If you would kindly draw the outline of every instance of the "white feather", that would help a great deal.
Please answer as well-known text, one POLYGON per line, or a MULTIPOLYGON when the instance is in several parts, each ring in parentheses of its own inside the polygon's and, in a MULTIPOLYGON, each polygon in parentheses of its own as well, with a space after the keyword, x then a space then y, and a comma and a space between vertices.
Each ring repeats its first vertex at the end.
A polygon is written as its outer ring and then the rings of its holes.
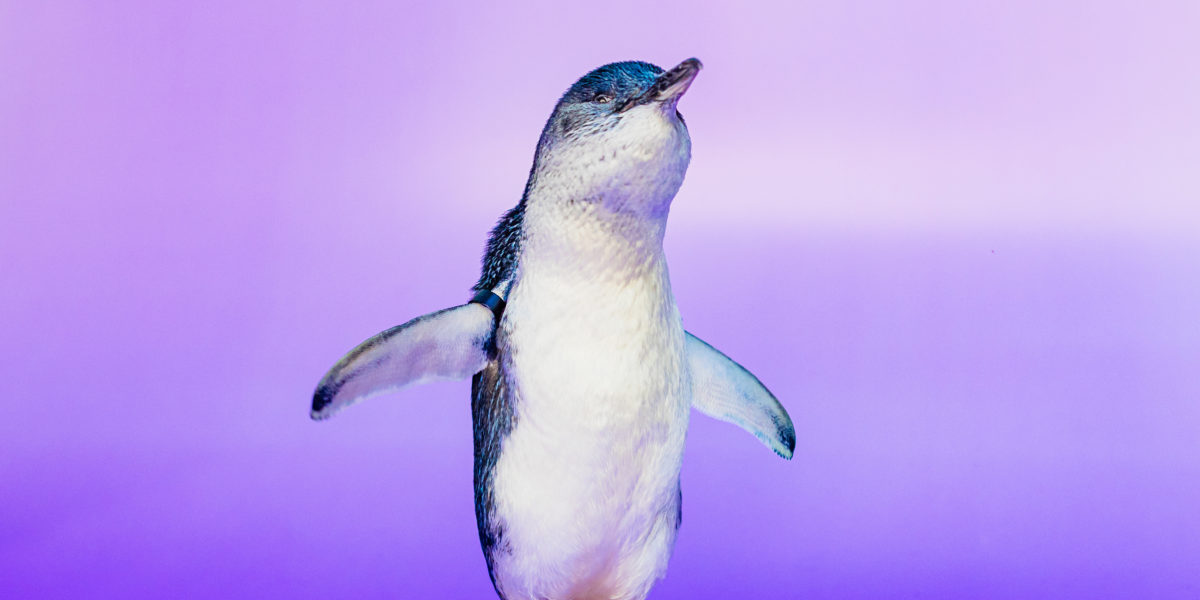
POLYGON ((691 147, 681 123, 656 105, 631 109, 618 126, 587 143, 557 149, 539 173, 526 210, 525 242, 497 339, 505 358, 509 384, 516 391, 516 425, 504 442, 494 475, 497 515, 503 524, 503 549, 496 554, 494 568, 498 585, 508 599, 643 598, 664 572, 675 540, 679 475, 689 415, 691 391, 682 325, 671 291, 661 243, 669 203, 681 184, 691 147))

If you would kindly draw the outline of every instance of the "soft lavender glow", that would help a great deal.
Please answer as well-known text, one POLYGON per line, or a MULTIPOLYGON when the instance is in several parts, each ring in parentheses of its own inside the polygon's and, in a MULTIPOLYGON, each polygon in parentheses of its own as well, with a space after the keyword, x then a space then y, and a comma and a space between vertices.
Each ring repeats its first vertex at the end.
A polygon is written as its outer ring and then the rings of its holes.
POLYGON ((1194 3, 1042 3, 1021 0, 994 7, 959 2, 775 3, 755 8, 606 2, 602 7, 262 2, 156 3, 33 2, 0 4, 0 354, 6 417, 0 425, 0 598, 491 598, 472 513, 468 383, 436 384, 373 401, 319 425, 306 418, 312 386, 341 353, 378 330, 466 298, 488 228, 520 195, 538 133, 558 94, 592 66, 633 57, 667 65, 697 55, 707 66, 681 104, 694 140, 694 160, 673 212, 666 245, 685 325, 756 372, 787 405, 797 425, 796 459, 785 463, 732 426, 694 418, 684 471, 684 524, 671 570, 651 598, 1200 598, 1200 337, 1200 15, 1194 3))

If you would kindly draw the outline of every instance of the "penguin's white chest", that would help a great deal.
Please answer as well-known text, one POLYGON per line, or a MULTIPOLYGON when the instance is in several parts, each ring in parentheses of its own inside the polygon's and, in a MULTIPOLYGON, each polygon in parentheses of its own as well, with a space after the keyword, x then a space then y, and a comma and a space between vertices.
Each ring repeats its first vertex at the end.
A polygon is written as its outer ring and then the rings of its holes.
POLYGON ((496 579, 507 598, 641 598, 664 572, 677 532, 679 503, 678 481, 690 408, 690 382, 684 350, 684 334, 664 268, 627 278, 555 276, 532 268, 512 288, 499 341, 509 384, 515 395, 515 420, 495 467, 496 512, 503 529, 503 545, 496 557, 496 579))

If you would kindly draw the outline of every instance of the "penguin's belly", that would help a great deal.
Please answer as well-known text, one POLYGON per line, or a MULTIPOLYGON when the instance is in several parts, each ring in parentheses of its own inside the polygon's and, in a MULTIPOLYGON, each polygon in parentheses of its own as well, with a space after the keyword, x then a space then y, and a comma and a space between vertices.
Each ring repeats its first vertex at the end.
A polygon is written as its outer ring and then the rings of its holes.
POLYGON ((678 482, 689 412, 690 393, 680 320, 669 294, 609 303, 609 308, 561 306, 555 310, 523 315, 524 297, 515 289, 507 318, 515 324, 502 333, 508 382, 516 396, 514 427, 505 440, 494 471, 495 515, 504 533, 492 559, 498 586, 509 600, 520 598, 641 598, 664 572, 678 528, 680 495, 678 482))

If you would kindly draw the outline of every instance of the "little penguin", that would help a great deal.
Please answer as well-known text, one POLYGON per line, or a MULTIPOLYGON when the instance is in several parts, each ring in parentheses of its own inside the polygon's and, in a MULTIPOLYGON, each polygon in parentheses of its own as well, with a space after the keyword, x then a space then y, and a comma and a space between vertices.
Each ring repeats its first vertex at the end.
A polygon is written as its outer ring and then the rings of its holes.
POLYGON ((379 333, 349 352, 321 380, 314 394, 311 417, 320 420, 363 398, 426 381, 472 378, 475 504, 479 537, 493 587, 503 600, 642 599, 665 573, 681 520, 680 471, 691 410, 740 426, 782 457, 790 459, 796 442, 792 422, 782 405, 752 373, 683 328, 671 287, 662 244, 669 210, 690 162, 691 140, 677 104, 702 67, 694 57, 667 71, 646 62, 617 62, 597 68, 576 81, 559 100, 541 134, 523 196, 491 232, 472 301, 437 311, 379 333))

